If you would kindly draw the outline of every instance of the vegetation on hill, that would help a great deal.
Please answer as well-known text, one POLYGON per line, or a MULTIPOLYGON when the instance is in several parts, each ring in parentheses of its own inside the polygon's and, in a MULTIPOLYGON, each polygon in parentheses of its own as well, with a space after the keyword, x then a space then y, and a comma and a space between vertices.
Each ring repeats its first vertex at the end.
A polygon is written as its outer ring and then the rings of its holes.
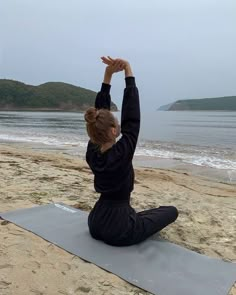
POLYGON ((170 103, 170 104, 160 106, 158 110, 166 111, 169 110, 170 106, 174 103, 170 103))
MULTIPOLYGON (((94 105, 95 98, 96 96, 96 92, 69 84, 60 82, 50 82, 42 84, 38 86, 27 85, 21 82, 10 80, 4 79, 0 79, 0 110, 45 110, 68 111, 83 111, 89 107, 94 105)), ((112 101, 111 106, 111 111, 117 111, 117 107, 112 101)))
POLYGON ((194 111, 236 111, 236 96, 230 96, 226 97, 207 98, 199 99, 179 100, 169 105, 168 106, 167 104, 168 108, 165 106, 160 107, 159 110, 176 111, 187 111, 185 110, 194 111))

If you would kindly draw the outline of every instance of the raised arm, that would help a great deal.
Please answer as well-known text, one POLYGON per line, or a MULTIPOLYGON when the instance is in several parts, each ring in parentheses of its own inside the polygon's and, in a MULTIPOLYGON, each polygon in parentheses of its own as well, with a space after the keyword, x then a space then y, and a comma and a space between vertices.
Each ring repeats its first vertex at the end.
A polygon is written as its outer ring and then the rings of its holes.
POLYGON ((122 157, 125 162, 132 160, 135 150, 137 143, 140 127, 140 110, 139 95, 138 90, 136 86, 135 79, 130 65, 127 61, 120 59, 113 59, 109 57, 108 58, 102 58, 104 63, 109 65, 114 64, 120 62, 122 68, 125 72, 125 80, 126 86, 124 90, 124 94, 123 98, 121 114, 121 132, 122 136, 120 140, 116 144, 117 151, 122 157))
MULTIPOLYGON (((111 101, 110 92, 112 75, 117 72, 122 71, 124 68, 124 63, 118 60, 116 61, 106 67, 105 70, 103 82, 101 88, 101 89, 97 94, 95 101, 95 108, 98 109, 106 109, 110 110, 111 101)), ((102 57, 103 62, 105 63, 105 62, 107 59, 108 58, 102 57)))
POLYGON ((95 108, 98 109, 106 109, 110 110, 111 100, 110 91, 111 85, 107 84, 103 82, 101 88, 101 90, 97 93, 95 101, 95 108))
POLYGON ((139 94, 138 89, 136 86, 135 79, 132 73, 130 66, 125 73, 125 80, 126 86, 124 90, 124 94, 123 98, 121 116, 121 131, 122 137, 117 143, 117 147, 124 155, 127 160, 131 160, 133 157, 137 143, 139 133, 140 129, 140 111, 139 94))
MULTIPOLYGON (((95 99, 95 103, 94 107, 98 110, 101 109, 106 109, 110 110, 111 102, 110 89, 111 87, 110 82, 111 84, 112 75, 117 72, 124 70, 124 65, 123 61, 117 60, 112 60, 112 62, 109 58, 103 57, 102 56, 102 60, 107 66, 105 69, 104 77, 103 80, 100 91, 97 94, 95 99)), ((96 148, 97 148, 97 145, 95 144, 89 139, 87 147, 86 160, 89 150, 96 148)))

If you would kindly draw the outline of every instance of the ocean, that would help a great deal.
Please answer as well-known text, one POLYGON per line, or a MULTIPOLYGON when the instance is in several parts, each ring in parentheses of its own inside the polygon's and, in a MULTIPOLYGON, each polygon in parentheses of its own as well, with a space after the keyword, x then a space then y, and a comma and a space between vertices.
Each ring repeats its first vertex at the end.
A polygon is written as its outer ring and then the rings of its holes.
MULTIPOLYGON (((207 177, 211 176, 217 180, 229 183, 236 183, 236 112, 181 111, 157 111, 145 112, 141 112, 141 126, 138 143, 134 157, 134 166, 149 167, 157 167, 165 169, 175 169, 183 171, 191 171, 191 173, 207 177)), ((0 143, 4 144, 23 145, 30 145, 32 149, 47 150, 53 150, 80 157, 84 159, 88 140, 83 113, 75 112, 34 112, 12 111, 0 111, 0 143)), ((120 112, 113 112, 120 122, 120 112)))

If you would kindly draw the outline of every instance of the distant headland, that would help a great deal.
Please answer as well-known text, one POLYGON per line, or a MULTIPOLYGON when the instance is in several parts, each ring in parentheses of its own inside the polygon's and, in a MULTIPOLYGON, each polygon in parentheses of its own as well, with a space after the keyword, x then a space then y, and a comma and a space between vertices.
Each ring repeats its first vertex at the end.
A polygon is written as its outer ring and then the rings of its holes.
POLYGON ((161 106, 158 110, 169 111, 236 111, 236 96, 227 96, 225 97, 207 98, 197 99, 181 100, 177 100, 176 102, 161 106))

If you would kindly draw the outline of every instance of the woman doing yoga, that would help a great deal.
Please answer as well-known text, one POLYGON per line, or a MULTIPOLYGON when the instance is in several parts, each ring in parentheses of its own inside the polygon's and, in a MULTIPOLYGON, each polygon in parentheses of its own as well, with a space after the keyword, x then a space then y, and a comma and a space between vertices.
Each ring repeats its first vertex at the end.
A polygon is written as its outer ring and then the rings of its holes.
POLYGON ((86 155, 86 160, 94 175, 94 188, 100 195, 99 199, 89 214, 88 221, 89 230, 92 237, 114 246, 126 246, 138 243, 144 240, 176 220, 178 213, 177 209, 172 206, 163 206, 139 212, 137 212, 130 206, 130 197, 133 189, 135 176, 132 162, 138 138, 140 127, 140 110, 139 95, 134 76, 129 63, 122 59, 113 59, 109 57, 102 57, 102 61, 107 65, 105 70, 104 79, 100 90, 97 94, 95 102, 95 107, 91 107, 87 109, 84 115, 86 122, 86 126, 89 138, 86 155), (113 74, 120 71, 125 71, 125 86, 121 114, 121 127, 116 117, 110 111, 111 98, 110 96, 111 80, 113 74), (122 137, 116 141, 121 132, 122 137))

